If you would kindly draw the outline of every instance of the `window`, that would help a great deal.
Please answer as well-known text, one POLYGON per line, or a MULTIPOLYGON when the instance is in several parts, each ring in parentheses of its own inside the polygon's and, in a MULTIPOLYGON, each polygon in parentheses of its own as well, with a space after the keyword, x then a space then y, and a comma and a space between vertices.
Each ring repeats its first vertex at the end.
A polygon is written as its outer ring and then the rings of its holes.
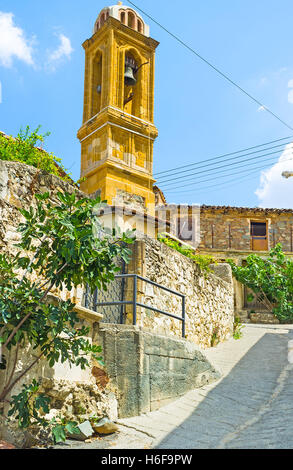
POLYGON ((125 12, 121 12, 120 17, 121 22, 124 24, 125 24, 125 12))
POLYGON ((265 237, 266 235, 266 223, 260 222, 251 222, 251 235, 254 236, 261 237, 265 237))
POLYGON ((137 28, 138 32, 142 33, 142 24, 140 20, 137 20, 137 28))
POLYGON ((267 223, 265 222, 259 222, 251 221, 250 233, 251 235, 251 249, 255 251, 264 251, 268 249, 267 227, 267 223))
POLYGON ((133 29, 134 29, 135 19, 134 14, 130 12, 128 12, 128 26, 133 29))
POLYGON ((100 26, 102 27, 105 21, 105 15, 104 12, 101 16, 100 22, 100 26))

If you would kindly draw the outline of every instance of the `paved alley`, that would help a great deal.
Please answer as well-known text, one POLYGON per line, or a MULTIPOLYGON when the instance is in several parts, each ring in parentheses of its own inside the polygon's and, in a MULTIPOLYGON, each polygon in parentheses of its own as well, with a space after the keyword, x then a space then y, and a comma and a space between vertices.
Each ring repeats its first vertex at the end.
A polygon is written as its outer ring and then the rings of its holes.
POLYGON ((110 436, 87 444, 70 441, 65 447, 83 448, 142 449, 154 448, 161 449, 177 449, 256 448, 261 449, 293 447, 293 364, 288 363, 288 341, 293 338, 293 326, 283 325, 256 325, 248 324, 243 330, 243 337, 239 340, 232 339, 204 352, 208 358, 222 374, 222 378, 215 383, 190 392, 159 410, 137 417, 119 420, 120 432, 117 436, 110 436))

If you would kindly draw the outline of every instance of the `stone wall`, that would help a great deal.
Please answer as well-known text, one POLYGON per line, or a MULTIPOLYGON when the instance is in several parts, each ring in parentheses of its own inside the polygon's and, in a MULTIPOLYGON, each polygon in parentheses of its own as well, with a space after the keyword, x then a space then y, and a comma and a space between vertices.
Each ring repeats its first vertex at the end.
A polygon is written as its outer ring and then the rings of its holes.
POLYGON ((145 331, 137 326, 100 324, 95 331, 94 339, 103 345, 105 365, 109 376, 118 389, 119 418, 135 416, 157 409, 187 392, 189 390, 200 387, 221 377, 195 344, 169 336, 164 336, 145 331))
MULTIPOLYGON (((186 339, 204 347, 210 347, 213 339, 217 341, 224 341, 232 334, 234 314, 233 291, 231 267, 223 263, 213 267, 214 273, 204 275, 200 270, 197 264, 177 251, 154 239, 145 238, 136 242, 133 248, 132 260, 128 268, 128 273, 135 273, 140 275, 186 296, 186 339)), ((138 281, 138 302, 145 304, 178 316, 182 315, 181 298, 141 281, 138 281)), ((138 307, 137 315, 137 324, 145 329, 162 334, 166 334, 181 337, 181 331, 182 325, 180 321, 152 311, 138 307)), ((126 300, 132 299, 132 281, 128 280, 126 294, 126 300)), ((132 322, 132 308, 128 308, 127 323, 132 322)))
POLYGON ((248 251, 252 249, 250 231, 250 222, 254 221, 267 223, 268 231, 268 249, 273 248, 277 243, 281 243, 284 251, 293 252, 293 211, 287 210, 250 208, 217 208, 201 207, 200 223, 201 241, 199 246, 199 250, 211 249, 214 250, 227 250, 248 251))
MULTIPOLYGON (((52 415, 61 413, 69 419, 81 420, 93 413, 102 417, 107 416, 111 419, 117 418, 117 390, 103 369, 96 363, 92 363, 90 368, 83 371, 78 367, 69 368, 66 364, 57 363, 54 368, 49 368, 44 361, 40 361, 12 390, 12 395, 20 392, 23 383, 28 383, 34 378, 40 381, 45 392, 52 400, 52 415)), ((27 209, 36 205, 35 194, 49 191, 52 202, 56 200, 57 191, 65 191, 72 192, 76 190, 73 186, 57 177, 38 170, 33 167, 14 162, 0 161, 0 252, 12 254, 16 252, 15 243, 19 242, 20 238, 17 228, 23 218, 18 209, 22 208, 27 209)), ((0 437, 5 438, 21 447, 26 445, 27 434, 23 432, 19 432, 13 424, 9 428, 5 422, 0 425, 0 437)), ((24 348, 19 353, 16 364, 15 377, 21 374, 36 356, 37 352, 24 348)), ((81 316, 81 322, 90 327, 88 340, 92 340, 93 332, 93 324, 101 319, 101 315, 78 308, 81 316)), ((14 352, 4 351, 9 367, 5 370, 0 370, 0 392, 3 388, 6 380, 9 376, 15 359, 14 352)), ((63 299, 70 297, 74 301, 81 302, 82 290, 78 289, 71 293, 65 290, 60 294, 63 299)), ((76 191, 81 198, 85 196, 82 192, 76 191)), ((5 405, 4 414, 8 411, 5 405)))
POLYGON ((201 241, 199 246, 199 250, 204 248, 217 249, 225 249, 250 250, 250 226, 248 218, 230 217, 220 214, 207 214, 205 212, 201 214, 200 223, 201 241))
MULTIPOLYGON (((18 382, 12 390, 10 396, 19 394, 23 384, 31 383, 32 379, 36 379, 41 385, 40 392, 45 394, 51 398, 51 409, 46 418, 50 419, 61 414, 65 419, 81 422, 88 419, 91 414, 101 417, 107 417, 112 420, 117 419, 118 413, 117 388, 106 371, 95 361, 91 361, 90 367, 84 370, 76 366, 69 367, 67 363, 57 362, 54 367, 50 368, 45 360, 40 360, 35 367, 18 382)), ((4 439, 21 448, 29 445, 32 441, 31 431, 22 431, 18 429, 17 423, 13 421, 9 422, 6 419, 10 404, 6 403, 2 411, 4 415, 0 421, 0 440, 4 439)), ((28 367, 39 352, 28 347, 22 347, 18 353, 14 378, 18 376, 28 367)), ((83 312, 87 309, 82 309, 84 317, 80 319, 80 324, 90 328, 88 339, 92 343, 101 315, 97 314, 95 319, 93 312, 89 312, 88 316, 83 312)), ((8 366, 5 370, 0 370, 0 392, 2 391, 6 380, 10 375, 15 358, 15 351, 4 351, 8 366)))

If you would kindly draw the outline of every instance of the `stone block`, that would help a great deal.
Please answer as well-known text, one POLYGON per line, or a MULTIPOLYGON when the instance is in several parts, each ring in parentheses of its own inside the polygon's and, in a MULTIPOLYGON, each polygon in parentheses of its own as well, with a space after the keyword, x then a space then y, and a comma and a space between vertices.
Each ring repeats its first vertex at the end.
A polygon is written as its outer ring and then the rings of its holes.
POLYGON ((119 390, 118 406, 120 418, 138 415, 149 411, 169 400, 173 400, 192 389, 214 380, 219 377, 213 367, 196 345, 185 340, 159 335, 141 330, 132 326, 122 325, 109 325, 103 325, 103 337, 112 342, 112 345, 106 344, 105 350, 112 353, 104 356, 106 370, 119 390), (105 335, 105 330, 115 328, 116 335, 105 335), (109 359, 114 362, 109 370, 108 363, 109 359), (116 371, 111 377, 108 370, 116 371), (117 355, 112 355, 115 349, 117 355))

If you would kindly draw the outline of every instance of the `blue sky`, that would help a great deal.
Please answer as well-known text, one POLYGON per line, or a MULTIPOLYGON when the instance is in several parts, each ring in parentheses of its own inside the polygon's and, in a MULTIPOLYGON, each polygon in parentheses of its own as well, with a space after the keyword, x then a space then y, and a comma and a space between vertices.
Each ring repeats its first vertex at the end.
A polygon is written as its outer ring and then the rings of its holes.
MULTIPOLYGON (((15 136, 21 126, 29 125, 34 128, 41 123, 43 131, 52 131, 45 148, 62 158, 65 167, 69 168, 75 179, 79 179, 80 163, 80 145, 75 134, 81 125, 83 100, 84 54, 81 43, 91 35, 94 23, 101 9, 112 3, 90 0, 83 2, 76 0, 52 0, 46 3, 34 0, 0 0, 0 130, 15 136)), ((154 173, 175 167, 197 162, 252 146, 293 135, 291 131, 251 101, 145 17, 151 28, 151 36, 160 41, 156 61, 155 122, 160 132, 154 149, 154 173)), ((136 4, 150 14, 272 110, 293 128, 293 41, 292 28, 293 6, 292 0, 233 0, 207 0, 203 2, 187 0, 183 3, 173 0, 135 0, 136 4)), ((255 206, 293 207, 293 178, 286 180, 281 177, 281 171, 293 169, 290 145, 284 154, 275 154, 275 163, 280 157, 283 162, 273 166, 274 160, 269 160, 270 169, 261 174, 261 170, 248 174, 226 175, 236 170, 226 168, 223 174, 208 173, 207 182, 187 184, 185 180, 162 184, 169 202, 255 206)))

